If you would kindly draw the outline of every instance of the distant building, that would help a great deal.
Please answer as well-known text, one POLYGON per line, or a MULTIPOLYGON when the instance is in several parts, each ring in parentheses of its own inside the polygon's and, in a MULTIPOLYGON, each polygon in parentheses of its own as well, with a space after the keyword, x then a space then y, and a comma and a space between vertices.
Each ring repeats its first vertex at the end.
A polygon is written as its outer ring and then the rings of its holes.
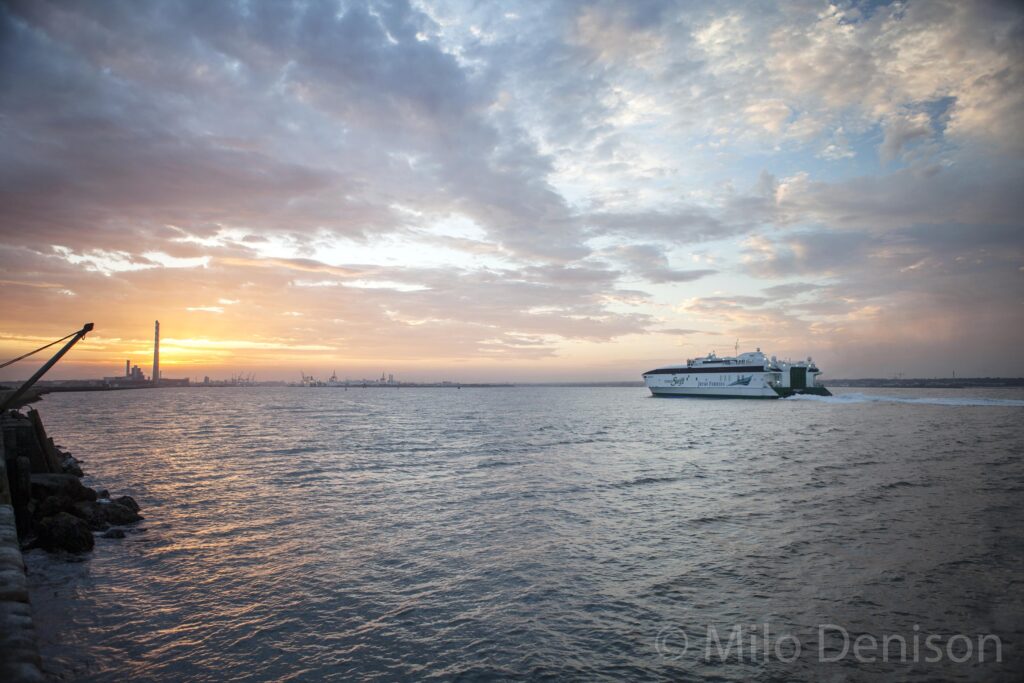
POLYGON ((140 368, 136 365, 132 367, 129 359, 126 363, 124 375, 103 377, 103 382, 108 385, 120 387, 131 386, 137 386, 147 382, 147 379, 140 368))

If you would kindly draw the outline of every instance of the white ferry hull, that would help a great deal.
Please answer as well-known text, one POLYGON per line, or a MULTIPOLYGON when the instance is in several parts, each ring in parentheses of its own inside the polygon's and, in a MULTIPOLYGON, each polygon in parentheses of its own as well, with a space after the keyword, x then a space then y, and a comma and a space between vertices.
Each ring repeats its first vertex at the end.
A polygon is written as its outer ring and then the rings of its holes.
POLYGON ((772 388, 722 387, 694 387, 690 388, 666 386, 661 387, 655 386, 649 386, 652 395, 660 397, 701 397, 736 398, 776 399, 781 396, 772 388))
POLYGON ((768 382, 762 373, 735 375, 689 375, 653 374, 645 377, 646 384, 654 396, 674 397, 760 398, 767 399, 779 398, 779 394, 768 382))

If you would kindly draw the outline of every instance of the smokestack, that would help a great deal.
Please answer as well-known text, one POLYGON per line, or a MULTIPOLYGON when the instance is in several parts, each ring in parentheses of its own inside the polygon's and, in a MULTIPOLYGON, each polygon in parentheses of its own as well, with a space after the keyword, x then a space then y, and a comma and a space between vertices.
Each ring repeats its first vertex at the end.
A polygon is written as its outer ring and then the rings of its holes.
POLYGON ((130 360, 131 359, 127 360, 126 359, 125 374, 126 377, 131 377, 130 360))
POLYGON ((154 346, 154 350, 152 374, 152 381, 155 387, 159 382, 160 375, 159 364, 159 352, 160 330, 160 324, 158 320, 155 323, 154 346))

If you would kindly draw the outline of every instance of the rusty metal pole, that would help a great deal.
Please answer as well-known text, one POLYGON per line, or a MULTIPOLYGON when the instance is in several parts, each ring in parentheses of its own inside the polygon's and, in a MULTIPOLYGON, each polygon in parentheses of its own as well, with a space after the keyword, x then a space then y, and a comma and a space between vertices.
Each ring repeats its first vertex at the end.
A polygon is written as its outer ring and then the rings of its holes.
POLYGON ((0 405, 0 413, 6 410, 20 398, 54 365, 81 339, 89 332, 93 330, 94 324, 90 322, 85 324, 65 346, 63 347, 30 378, 23 384, 0 405))

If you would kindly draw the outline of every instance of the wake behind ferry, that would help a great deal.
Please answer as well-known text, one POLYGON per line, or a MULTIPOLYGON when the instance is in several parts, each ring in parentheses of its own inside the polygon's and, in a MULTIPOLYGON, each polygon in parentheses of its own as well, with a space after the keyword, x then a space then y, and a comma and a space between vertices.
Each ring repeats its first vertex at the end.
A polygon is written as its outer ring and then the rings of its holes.
POLYGON ((829 391, 817 381, 820 371, 809 356, 806 361, 780 361, 774 356, 768 358, 758 347, 757 351, 744 353, 731 357, 719 357, 713 352, 704 357, 688 360, 685 365, 673 366, 651 370, 643 374, 644 382, 655 397, 704 397, 773 399, 799 394, 832 395, 829 391))

